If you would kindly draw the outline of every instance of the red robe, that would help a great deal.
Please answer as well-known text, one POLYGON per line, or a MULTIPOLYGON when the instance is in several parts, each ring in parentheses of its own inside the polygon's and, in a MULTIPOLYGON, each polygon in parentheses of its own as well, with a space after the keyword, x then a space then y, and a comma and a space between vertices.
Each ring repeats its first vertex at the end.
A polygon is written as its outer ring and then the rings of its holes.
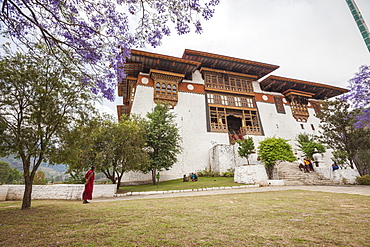
POLYGON ((85 183, 85 188, 82 196, 83 198, 83 200, 92 200, 93 187, 94 181, 94 172, 91 170, 90 170, 86 173, 85 177, 87 180, 91 173, 92 173, 91 177, 90 178, 87 183, 86 185, 85 183))

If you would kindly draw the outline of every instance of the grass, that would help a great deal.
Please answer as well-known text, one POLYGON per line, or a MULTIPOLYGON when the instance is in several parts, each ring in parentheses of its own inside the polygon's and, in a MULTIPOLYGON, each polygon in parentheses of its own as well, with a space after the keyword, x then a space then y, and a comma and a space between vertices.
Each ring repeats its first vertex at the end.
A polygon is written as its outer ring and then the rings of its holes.
POLYGON ((198 181, 194 182, 190 181, 189 182, 185 182, 181 179, 159 182, 159 186, 151 184, 140 185, 134 186, 128 186, 120 187, 118 193, 132 192, 151 191, 165 191, 174 190, 197 189, 201 188, 224 187, 236 186, 241 185, 234 182, 234 177, 198 177, 198 181))
POLYGON ((0 202, 0 246, 166 246, 356 246, 370 246, 370 197, 357 195, 292 190, 284 191, 174 198, 103 202, 84 204, 79 201, 36 200, 32 202, 32 210, 19 210, 22 202, 12 201, 0 202))

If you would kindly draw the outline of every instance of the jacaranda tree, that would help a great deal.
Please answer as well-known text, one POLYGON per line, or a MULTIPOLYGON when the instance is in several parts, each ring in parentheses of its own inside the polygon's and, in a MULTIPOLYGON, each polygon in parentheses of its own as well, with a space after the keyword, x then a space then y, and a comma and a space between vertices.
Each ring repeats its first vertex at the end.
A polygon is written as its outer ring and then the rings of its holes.
POLYGON ((122 65, 130 54, 130 49, 134 47, 143 47, 148 44, 154 47, 159 46, 163 37, 170 35, 171 24, 179 35, 189 33, 193 25, 197 34, 202 32, 201 20, 208 20, 213 16, 215 6, 219 4, 219 0, 120 0, 114 1, 106 0, 3 0, 0 3, 0 31, 22 45, 31 48, 34 43, 44 42, 50 47, 64 51, 68 49, 75 51, 69 58, 79 64, 84 64, 79 67, 83 75, 81 79, 84 83, 89 84, 95 93, 101 93, 106 99, 114 100, 114 91, 117 78, 125 77, 122 65), (91 71, 95 75, 90 77, 91 71))
POLYGON ((360 109, 363 112, 357 116, 357 121, 354 125, 358 128, 365 127, 370 127, 370 66, 364 65, 360 67, 358 74, 357 72, 354 77, 349 81, 350 85, 350 91, 342 98, 352 103, 353 107, 360 109))

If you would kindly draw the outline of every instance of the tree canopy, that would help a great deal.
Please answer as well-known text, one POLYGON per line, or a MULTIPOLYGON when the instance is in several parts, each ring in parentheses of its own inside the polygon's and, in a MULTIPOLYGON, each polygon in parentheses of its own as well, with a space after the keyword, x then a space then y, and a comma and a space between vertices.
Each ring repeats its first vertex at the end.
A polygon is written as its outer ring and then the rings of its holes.
POLYGON ((153 184, 156 184, 156 175, 157 171, 167 170, 171 168, 177 161, 177 156, 182 150, 180 143, 180 137, 178 127, 174 121, 175 115, 171 112, 169 110, 166 105, 157 104, 153 111, 147 114, 148 121, 146 125, 146 139, 148 150, 147 148, 150 158, 150 162, 149 166, 142 170, 145 172, 151 172, 153 184))
POLYGON ((252 137, 248 137, 248 138, 240 140, 237 140, 237 142, 239 145, 238 149, 238 153, 241 157, 245 157, 247 159, 248 165, 249 163, 249 155, 252 154, 252 153, 255 148, 254 144, 253 139, 252 137))
POLYGON ((320 139, 330 148, 334 150, 333 154, 337 162, 348 161, 351 167, 356 165, 361 175, 364 169, 360 167, 359 157, 370 152, 370 130, 366 127, 356 127, 357 117, 362 114, 361 109, 352 109, 349 103, 343 100, 334 100, 330 101, 329 100, 322 102, 321 113, 317 115, 320 119, 320 126, 322 130, 320 139))
POLYGON ((135 0, 121 0, 117 1, 103 0, 42 0, 38 1, 32 0, 2 0, 0 6, 0 32, 27 47, 32 48, 33 44, 43 42, 49 47, 63 51, 72 50, 73 52, 68 55, 70 60, 83 65, 79 67, 80 71, 84 76, 80 79, 86 83, 90 84, 94 92, 101 94, 109 100, 113 100, 115 87, 117 79, 125 77, 122 65, 130 54, 130 48, 143 47, 148 44, 154 47, 159 46, 164 36, 170 35, 172 24, 178 35, 189 33, 193 25, 196 33, 202 33, 201 21, 210 19, 213 15, 215 6, 219 4, 219 0, 135 0), (90 76, 93 71, 95 76, 90 76))
POLYGON ((270 179, 272 179, 273 175, 273 170, 275 162, 280 161, 288 161, 292 162, 298 159, 293 155, 293 153, 291 145, 286 140, 282 138, 274 137, 270 137, 260 142, 258 149, 259 149, 258 152, 260 156, 262 161, 265 162, 267 173, 270 179))
POLYGON ((38 51, 39 55, 16 52, 16 54, 6 49, 6 54, 0 57, 0 113, 0 125, 2 129, 0 133, 0 155, 12 155, 22 160, 25 183, 25 189, 22 206, 22 210, 30 208, 31 204, 32 183, 38 169, 42 162, 48 159, 57 145, 60 134, 76 120, 91 114, 93 108, 92 101, 94 97, 87 85, 78 82, 79 72, 75 65, 70 63, 68 58, 61 53, 58 60, 41 47, 35 47, 38 51))
POLYGON ((125 172, 132 171, 139 171, 148 165, 148 155, 144 148, 146 143, 145 140, 145 120, 135 117, 129 117, 124 115, 119 122, 115 121, 111 115, 104 115, 102 116, 97 116, 76 126, 72 129, 66 132, 61 140, 60 147, 56 156, 55 163, 62 163, 70 165, 68 171, 72 177, 81 177, 83 171, 94 165, 97 171, 102 173, 114 183, 117 182, 117 188, 119 188, 122 177, 125 172))
POLYGON ((357 114, 356 119, 357 121, 354 123, 357 128, 365 127, 370 128, 370 66, 364 65, 359 68, 359 72, 355 74, 355 76, 349 81, 350 85, 350 91, 342 97, 343 99, 353 104, 353 107, 361 110, 361 114, 357 114))
POLYGON ((326 149, 324 145, 314 140, 318 138, 316 138, 312 135, 302 133, 297 136, 296 141, 298 142, 298 146, 305 155, 307 157, 311 159, 313 159, 313 154, 317 152, 320 153, 325 153, 326 151, 326 149))

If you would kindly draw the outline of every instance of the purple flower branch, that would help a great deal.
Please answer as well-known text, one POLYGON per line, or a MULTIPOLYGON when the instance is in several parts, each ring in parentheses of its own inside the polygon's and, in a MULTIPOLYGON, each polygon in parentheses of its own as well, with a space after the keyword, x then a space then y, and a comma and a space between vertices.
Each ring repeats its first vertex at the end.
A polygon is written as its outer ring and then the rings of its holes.
POLYGON ((362 65, 359 69, 359 72, 355 74, 353 78, 349 80, 350 86, 349 85, 350 91, 342 97, 342 99, 351 102, 354 108, 358 108, 361 109, 362 113, 361 115, 357 117, 357 121, 356 126, 358 128, 366 127, 370 127, 370 66, 366 65, 362 65))
POLYGON ((0 15, 0 30, 11 38, 15 39, 31 48, 33 44, 42 40, 50 47, 57 48, 67 52, 71 50, 74 52, 70 56, 76 64, 80 64, 81 76, 83 83, 91 85, 93 92, 101 95, 110 100, 114 100, 114 93, 117 81, 125 77, 123 66, 126 57, 130 56, 130 47, 144 47, 148 44, 154 47, 161 45, 162 39, 171 33, 169 24, 173 23, 177 34, 185 34, 191 31, 191 23, 195 28, 195 32, 200 34, 202 30, 201 19, 209 20, 214 15, 214 7, 219 4, 219 0, 206 0, 202 3, 198 0, 74 0, 3 0, 0 15), (136 20, 129 19, 127 16, 141 14, 136 20), (93 72, 93 76, 89 74, 93 72))

